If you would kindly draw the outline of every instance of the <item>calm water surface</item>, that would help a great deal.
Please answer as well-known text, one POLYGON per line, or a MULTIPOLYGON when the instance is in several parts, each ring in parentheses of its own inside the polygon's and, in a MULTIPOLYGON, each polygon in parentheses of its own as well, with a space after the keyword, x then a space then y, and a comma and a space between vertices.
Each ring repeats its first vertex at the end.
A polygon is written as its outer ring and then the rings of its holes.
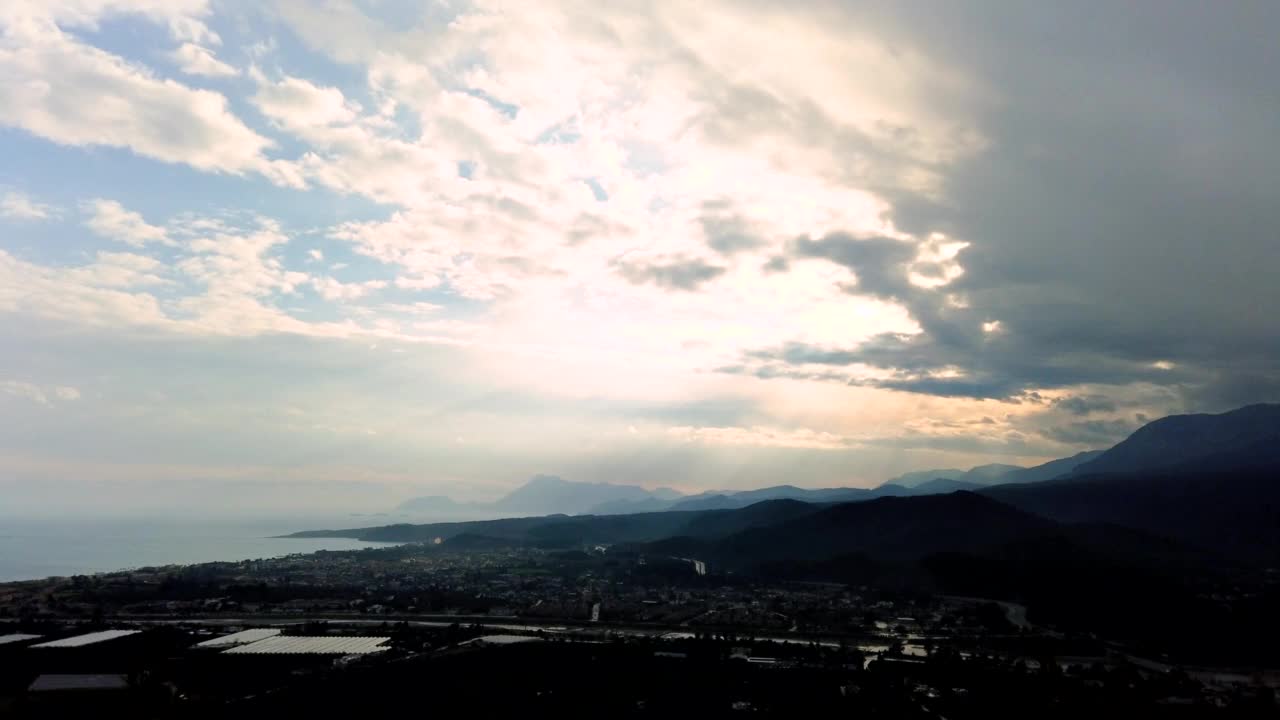
POLYGON ((285 539, 271 536, 307 529, 369 526, 383 523, 349 518, 222 520, 112 520, 0 518, 0 582, 109 571, 152 565, 180 564, 276 557, 293 553, 385 547, 381 544, 347 539, 285 539))

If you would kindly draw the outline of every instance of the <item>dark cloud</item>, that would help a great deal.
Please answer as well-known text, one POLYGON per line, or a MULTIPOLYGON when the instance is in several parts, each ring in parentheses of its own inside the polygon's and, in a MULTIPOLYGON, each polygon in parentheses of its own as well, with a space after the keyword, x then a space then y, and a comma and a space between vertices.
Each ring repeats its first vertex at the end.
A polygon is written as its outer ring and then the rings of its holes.
POLYGON ((1074 415, 1083 416, 1098 412, 1107 413, 1116 412, 1117 406, 1113 401, 1103 396, 1097 395, 1084 395, 1080 396, 1070 396, 1059 399, 1054 402, 1054 406, 1074 415))
POLYGON ((1043 429, 1041 434, 1052 440, 1066 444, 1102 447, 1112 445, 1122 440, 1137 429, 1137 425, 1126 420, 1087 420, 1068 423, 1064 425, 1043 429))
POLYGON ((703 284, 720 276, 725 272, 725 268, 707 263, 699 259, 677 259, 664 263, 621 262, 618 266, 618 273, 632 284, 643 284, 650 283, 670 290, 693 291, 703 284))
POLYGON ((856 285, 850 286, 851 291, 883 298, 905 301, 917 293, 907 280, 906 266, 917 254, 916 245, 906 242, 882 237, 860 238, 838 232, 816 240, 805 237, 799 238, 792 243, 792 253, 795 258, 829 260, 853 271, 857 279, 856 285))
POLYGON ((768 274, 788 272, 790 268, 790 261, 784 256, 774 256, 767 261, 761 268, 764 273, 768 274))
POLYGON ((727 217, 705 216, 700 221, 709 247, 723 255, 730 255, 759 248, 765 245, 765 240, 750 227, 746 221, 734 216, 727 217))
POLYGON ((1239 370, 1218 372, 1208 382, 1188 389, 1185 395, 1189 406, 1208 412, 1219 412, 1262 401, 1280 399, 1280 372, 1260 367, 1239 370))
POLYGON ((736 364, 716 368, 715 372, 726 374, 757 377, 763 379, 769 379, 782 378, 799 380, 829 382, 848 382, 848 374, 831 371, 807 371, 795 369, 782 365, 754 365, 736 364))
MULTIPOLYGON (((957 7, 871 1, 845 4, 848 21, 922 48, 982 85, 996 102, 979 101, 956 109, 973 117, 988 145, 958 165, 934 167, 944 182, 940 193, 931 197, 887 183, 871 186, 891 201, 896 226, 917 234, 940 232, 971 244, 958 258, 965 272, 940 293, 915 287, 906 280, 904 249, 884 240, 834 236, 795 242, 791 259, 820 258, 851 268, 859 280, 847 290, 903 304, 924 332, 913 336, 885 335, 842 348, 814 349, 893 372, 880 386, 914 392, 981 397, 1015 397, 1029 389, 1150 383, 1178 390, 1190 409, 1218 409, 1280 397, 1280 291, 1276 228, 1280 227, 1280 143, 1280 59, 1270 29, 1280 25, 1280 4, 1256 3, 1217 6, 1138 1, 1099 8, 1067 5, 957 7), (964 308, 943 303, 943 292, 965 298, 964 308), (1000 320, 1001 333, 983 333, 982 323, 1000 320), (964 377, 938 379, 949 368, 959 369, 964 377)), ((745 363, 780 368, 807 354, 792 347, 755 353, 745 363)), ((795 126, 808 110, 769 107, 756 121, 795 126)), ((866 150, 856 139, 821 134, 835 152, 859 155, 866 150)), ((920 264, 913 271, 938 278, 942 269, 920 264)))
POLYGON ((858 361, 857 353, 840 350, 828 350, 800 343, 791 343, 776 351, 756 351, 748 353, 748 357, 761 360, 768 360, 779 359, 788 364, 815 364, 844 366, 858 361))

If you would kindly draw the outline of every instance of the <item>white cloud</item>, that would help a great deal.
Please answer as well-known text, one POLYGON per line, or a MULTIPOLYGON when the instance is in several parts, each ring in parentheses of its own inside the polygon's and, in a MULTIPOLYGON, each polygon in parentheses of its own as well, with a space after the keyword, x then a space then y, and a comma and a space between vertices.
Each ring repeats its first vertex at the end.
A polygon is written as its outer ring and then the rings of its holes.
POLYGON ((677 426, 666 429, 667 436, 682 442, 704 444, 714 446, 796 448, 823 450, 846 450, 855 445, 855 441, 832 433, 804 428, 787 429, 764 427, 703 427, 677 426))
POLYGON ((132 253, 98 252, 94 263, 78 269, 64 271, 68 277, 83 279, 84 284, 99 287, 120 288, 124 289, 173 284, 165 275, 169 274, 169 267, 151 257, 132 253))
POLYGON ((261 112, 284 128, 305 133, 308 129, 350 122, 355 119, 360 110, 359 106, 346 100, 342 92, 336 88, 318 86, 304 79, 287 76, 274 84, 257 72, 259 90, 252 100, 261 112))
POLYGON ((0 249, 0 312, 25 314, 68 321, 82 325, 120 326, 143 325, 161 326, 169 324, 154 296, 138 289, 137 285, 154 284, 149 275, 112 263, 118 259, 106 254, 105 262, 66 268, 46 266, 21 260, 0 249))
POLYGON ((193 43, 184 43, 168 55, 184 74, 208 77, 226 77, 238 75, 239 71, 232 66, 217 59, 211 51, 193 43))
POLYGON ((74 387, 59 385, 52 386, 47 389, 29 382, 13 380, 0 380, 0 393, 15 397, 22 398, 43 406, 49 407, 53 406, 53 399, 70 402, 77 400, 81 397, 80 391, 74 387))
POLYGON ((136 247, 143 247, 149 243, 174 244, 164 228, 147 223, 141 214, 126 209, 117 201, 98 198, 85 202, 83 208, 92 215, 84 222, 88 228, 98 235, 136 247))
POLYGON ((100 21, 107 17, 121 15, 138 15, 167 27, 171 36, 176 39, 217 45, 222 41, 202 20, 211 13, 208 0, 8 0, 0 9, 0 22, 27 28, 46 28, 61 26, 94 31, 100 29, 100 21))
POLYGON ((386 287, 386 281, 375 280, 358 283, 344 283, 331 277, 314 277, 309 280, 313 287, 324 299, 332 301, 341 300, 351 300, 363 297, 370 291, 386 287))
POLYGON ((850 271, 808 263, 785 272, 763 270, 796 236, 834 232, 895 237, 920 247, 920 284, 945 284, 963 272, 954 252, 896 229, 890 204, 871 188, 923 187, 935 192, 939 169, 971 155, 980 144, 968 115, 953 111, 940 119, 931 106, 936 95, 955 108, 975 92, 972 83, 919 51, 896 48, 872 33, 800 13, 785 20, 795 36, 778 38, 752 29, 763 11, 729 7, 635 15, 602 11, 587 24, 569 6, 540 2, 514 14, 487 4, 432 27, 383 25, 350 8, 291 3, 282 14, 315 49, 366 70, 375 112, 366 112, 339 89, 289 75, 273 81, 258 72, 255 102, 266 117, 313 148, 300 165, 312 182, 400 206, 387 220, 341 223, 329 234, 395 270, 394 286, 405 291, 438 289, 485 303, 488 323, 511 341, 546 352, 601 358, 629 351, 667 363, 674 353, 686 367, 706 368, 736 356, 744 348, 800 338, 837 346, 881 332, 918 332, 904 308, 887 301, 849 295, 850 271), (681 258, 717 273, 714 283, 690 284, 678 298, 665 283, 630 283, 624 272, 642 258, 681 258), (796 67, 766 67, 732 47, 735 35, 711 21, 720 16, 765 45, 798 58, 796 67), (747 228, 753 236, 733 257, 719 257, 706 233, 710 221, 747 228), (856 81, 830 69, 843 63, 875 70, 856 81), (412 132, 394 123, 398 111, 413 115, 412 132), (753 73, 734 68, 742 62, 759 69, 753 73))
POLYGON ((27 382, 10 380, 0 381, 0 392, 15 397, 23 398, 44 406, 50 406, 51 402, 46 394, 42 389, 35 385, 27 382))
MULTIPOLYGON (((93 326, 163 328, 182 333, 222 335, 255 335, 268 332, 339 336, 396 334, 398 327, 385 327, 372 318, 365 327, 354 322, 305 322, 276 307, 276 298, 295 294, 299 286, 312 282, 307 274, 287 269, 275 251, 289 240, 276 222, 260 217, 205 218, 183 215, 166 227, 150 225, 138 214, 113 201, 96 200, 85 204, 94 214, 88 224, 97 232, 142 249, 163 243, 177 260, 163 260, 143 253, 98 251, 91 262, 76 266, 45 265, 20 259, 0 249, 0 313, 23 313, 93 326), (162 302, 152 291, 160 286, 178 295, 162 302)), ((334 280, 325 297, 348 299, 385 285, 382 280, 345 285, 334 280)))
POLYGON ((0 87, 0 124, 16 127, 56 143, 75 146, 107 146, 128 148, 139 154, 170 163, 183 163, 200 170, 241 174, 253 171, 283 185, 302 186, 302 179, 288 162, 268 159, 264 154, 274 143, 250 129, 229 110, 225 96, 209 90, 193 89, 172 80, 158 78, 148 69, 84 43, 54 26, 35 23, 19 24, 10 19, 0 40, 0 74, 7 79, 0 87))
POLYGON ((53 206, 37 202, 24 193, 13 191, 9 191, 0 196, 0 217, 21 220, 43 220, 48 219, 57 211, 53 206))

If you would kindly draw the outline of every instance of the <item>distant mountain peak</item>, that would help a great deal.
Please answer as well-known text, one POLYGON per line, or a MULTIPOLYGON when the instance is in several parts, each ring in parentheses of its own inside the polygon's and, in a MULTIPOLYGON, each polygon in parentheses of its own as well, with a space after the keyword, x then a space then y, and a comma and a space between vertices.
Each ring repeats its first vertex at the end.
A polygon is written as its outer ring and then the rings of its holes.
POLYGON ((539 474, 534 476, 525 483, 525 487, 552 487, 550 486, 561 487, 570 483, 559 476, 539 474))
POLYGON ((986 485, 1000 481, 1003 476, 1009 473, 1024 470, 1022 466, 996 463, 974 466, 967 471, 953 468, 910 472, 885 481, 880 487, 895 485, 909 488, 913 488, 940 480, 958 481, 975 485, 986 485))
POLYGON ((573 515, 594 512, 595 508, 602 506, 616 510, 630 511, 634 508, 644 511, 665 509, 665 505, 683 498, 682 494, 670 488, 662 488, 653 491, 637 486, 596 482, 575 482, 555 475, 537 474, 497 501, 486 503, 457 503, 446 497, 437 496, 411 499, 400 505, 401 510, 432 513, 453 512, 487 515, 515 513, 545 514, 562 513, 573 515))

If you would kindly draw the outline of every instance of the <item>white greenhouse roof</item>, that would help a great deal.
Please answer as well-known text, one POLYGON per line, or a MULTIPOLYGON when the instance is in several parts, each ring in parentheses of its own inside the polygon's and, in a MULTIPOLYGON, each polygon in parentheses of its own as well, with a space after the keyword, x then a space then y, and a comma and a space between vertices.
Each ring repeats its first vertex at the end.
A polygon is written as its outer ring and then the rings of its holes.
POLYGON ((105 630, 61 639, 33 645, 32 648, 68 648, 81 647, 136 634, 142 631, 136 630, 105 630))
POLYGON ((223 654, 338 654, 342 655, 375 653, 387 650, 383 645, 390 637, 292 636, 278 635, 244 645, 238 646, 225 650, 223 654))
POLYGON ((536 642, 543 639, 538 637, 509 634, 494 634, 496 635, 481 636, 468 641, 462 644, 498 645, 515 644, 529 642, 536 642))
POLYGON ((36 634, 15 633, 11 634, 0 635, 0 645, 2 645, 36 639, 37 639, 43 636, 36 634))
POLYGON ((252 643, 281 634, 281 630, 272 628, 253 628, 197 643, 195 647, 201 648, 225 648, 252 643))

